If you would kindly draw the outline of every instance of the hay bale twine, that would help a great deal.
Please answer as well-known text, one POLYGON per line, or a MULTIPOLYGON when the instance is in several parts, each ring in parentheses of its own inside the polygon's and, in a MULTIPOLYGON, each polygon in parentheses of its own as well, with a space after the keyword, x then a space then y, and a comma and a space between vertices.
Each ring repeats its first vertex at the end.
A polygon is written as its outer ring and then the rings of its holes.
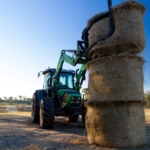
MULTIPOLYGON (((115 30, 112 36, 107 39, 107 40, 99 42, 98 44, 93 47, 88 56, 92 59, 93 55, 99 54, 100 56, 106 54, 117 54, 121 53, 132 54, 136 54, 140 52, 144 49, 145 43, 144 31, 143 22, 143 14, 145 10, 144 6, 134 1, 127 1, 113 8, 113 14, 115 26, 115 30)), ((95 41, 100 38, 104 37, 108 34, 109 30, 109 18, 107 17, 95 23, 90 30, 89 35, 89 45, 90 45, 95 41)), ((100 13, 91 18, 88 22, 88 25, 95 18, 100 15, 102 14, 100 13)))
POLYGON ((87 139, 90 144, 97 144, 102 146, 118 148, 132 147, 141 145, 145 143, 145 124, 144 107, 145 103, 143 102, 135 102, 137 101, 131 102, 113 102, 109 103, 103 102, 87 101, 89 102, 86 102, 87 111, 86 116, 86 121, 87 139))
POLYGON ((140 101, 144 100, 143 81, 143 64, 144 60, 140 57, 135 55, 116 55, 118 56, 113 56, 105 57, 90 61, 87 65, 87 68, 89 72, 88 90, 89 92, 89 99, 93 99, 97 101, 116 101, 116 100, 120 101, 124 100, 131 101, 133 100, 140 101))

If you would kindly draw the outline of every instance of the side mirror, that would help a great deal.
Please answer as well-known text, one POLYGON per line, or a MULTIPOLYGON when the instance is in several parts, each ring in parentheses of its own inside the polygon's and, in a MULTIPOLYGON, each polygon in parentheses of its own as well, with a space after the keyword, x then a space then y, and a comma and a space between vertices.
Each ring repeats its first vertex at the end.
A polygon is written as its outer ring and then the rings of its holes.
POLYGON ((44 71, 40 71, 39 73, 38 71, 38 75, 37 78, 40 77, 40 73, 44 71))
POLYGON ((40 71, 37 76, 37 78, 40 77, 40 71))

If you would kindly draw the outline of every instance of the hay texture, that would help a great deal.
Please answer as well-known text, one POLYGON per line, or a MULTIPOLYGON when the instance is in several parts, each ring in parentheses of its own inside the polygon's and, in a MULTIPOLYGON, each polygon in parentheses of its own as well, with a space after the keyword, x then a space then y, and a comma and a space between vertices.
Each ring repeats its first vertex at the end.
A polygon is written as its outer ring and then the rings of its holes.
POLYGON ((87 111, 86 116, 86 122, 87 138, 89 143, 92 144, 97 144, 102 146, 118 148, 132 147, 141 145, 145 143, 145 124, 144 107, 144 103, 142 102, 123 102, 118 105, 118 103, 114 103, 105 105, 98 104, 98 103, 102 103, 104 102, 92 103, 88 104, 88 102, 86 102, 87 111))
MULTIPOLYGON (((108 54, 118 54, 122 53, 127 54, 136 54, 140 52, 144 49, 145 44, 145 40, 143 22, 143 14, 145 10, 144 6, 134 1, 127 1, 113 8, 113 15, 115 27, 115 31, 114 31, 113 35, 104 41, 99 42, 97 45, 95 45, 89 53, 89 57, 97 57, 97 54, 101 56, 101 55, 108 54)), ((108 34, 109 30, 109 18, 107 17, 95 23, 92 27, 89 32, 89 45, 90 45, 95 41, 96 41, 100 38, 104 37, 108 34)), ((91 18, 88 22, 89 23, 95 18, 100 15, 102 14, 100 13, 91 18)))
POLYGON ((93 99, 96 101, 116 101, 116 100, 120 101, 128 100, 126 101, 131 101, 135 100, 138 101, 142 101, 144 100, 143 81, 143 64, 144 60, 140 57, 135 55, 116 55, 118 56, 113 56, 105 57, 97 59, 91 61, 87 64, 87 68, 89 72, 89 80, 88 85, 89 95, 89 99, 93 99))

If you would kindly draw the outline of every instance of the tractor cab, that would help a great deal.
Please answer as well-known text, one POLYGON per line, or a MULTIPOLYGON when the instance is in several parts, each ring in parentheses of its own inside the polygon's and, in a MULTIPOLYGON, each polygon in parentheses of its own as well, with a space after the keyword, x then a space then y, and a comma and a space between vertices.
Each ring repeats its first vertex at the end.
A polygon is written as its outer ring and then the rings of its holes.
MULTIPOLYGON (((68 70, 62 69, 58 80, 56 84, 56 88, 59 89, 72 89, 73 91, 74 87, 74 81, 75 71, 71 70, 68 70)), ((43 89, 45 89, 46 90, 50 88, 53 89, 55 85, 54 86, 54 81, 53 81, 55 77, 55 75, 54 77, 56 69, 51 69, 49 68, 45 70, 45 72, 44 70, 42 74, 44 75, 44 80, 43 89)))
POLYGON ((56 83, 55 84, 56 79, 55 75, 56 69, 53 69, 49 68, 42 72, 42 73, 44 76, 44 83, 43 88, 46 92, 48 97, 52 97, 57 104, 58 107, 61 108, 63 107, 64 111, 67 107, 67 110, 71 105, 79 107, 81 106, 83 102, 81 100, 81 94, 79 92, 75 91, 74 83, 75 71, 71 70, 68 70, 62 69, 56 83))
POLYGON ((48 96, 52 97, 52 93, 55 93, 53 92, 58 91, 63 89, 66 90, 64 89, 68 90, 66 89, 70 90, 74 90, 74 83, 75 71, 71 70, 67 70, 63 69, 61 70, 60 75, 56 84, 54 83, 55 75, 54 77, 56 69, 50 68, 49 68, 45 70, 41 73, 44 75, 44 80, 43 89, 47 92, 48 96))

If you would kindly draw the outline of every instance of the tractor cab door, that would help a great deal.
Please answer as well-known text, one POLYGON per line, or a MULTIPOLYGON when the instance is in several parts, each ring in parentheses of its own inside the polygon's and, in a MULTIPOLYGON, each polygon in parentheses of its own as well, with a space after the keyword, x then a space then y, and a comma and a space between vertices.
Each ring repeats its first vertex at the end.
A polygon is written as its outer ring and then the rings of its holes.
POLYGON ((49 72, 50 73, 46 73, 44 76, 44 80, 43 89, 48 93, 46 94, 50 97, 52 97, 52 82, 51 73, 49 72))

